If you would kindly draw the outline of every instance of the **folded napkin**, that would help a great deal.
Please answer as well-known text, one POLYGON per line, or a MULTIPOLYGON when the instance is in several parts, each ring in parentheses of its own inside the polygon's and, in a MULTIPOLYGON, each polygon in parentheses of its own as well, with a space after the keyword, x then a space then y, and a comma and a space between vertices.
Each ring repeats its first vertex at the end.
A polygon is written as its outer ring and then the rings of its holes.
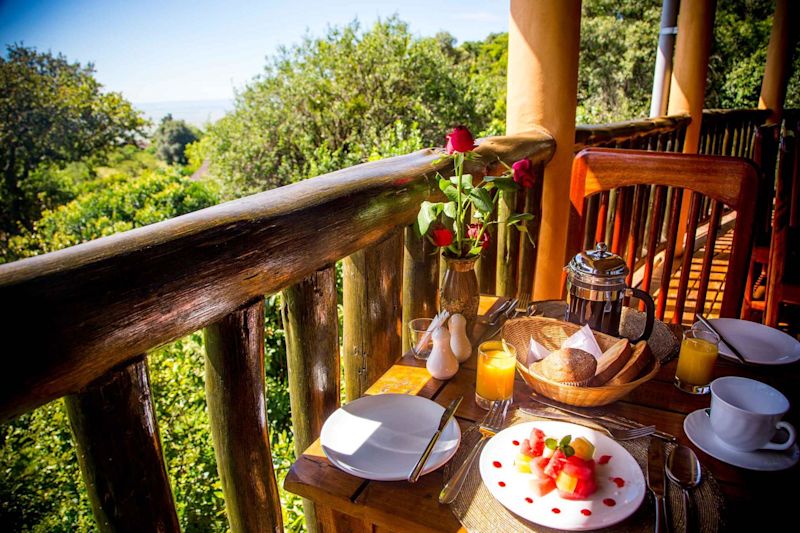
MULTIPOLYGON (((575 348, 583 350, 589 353, 599 360, 603 353, 592 332, 588 325, 585 325, 574 334, 568 338, 562 343, 561 348, 575 348)), ((551 352, 532 337, 531 336, 530 341, 529 351, 526 363, 528 365, 541 360, 548 356, 551 352)))

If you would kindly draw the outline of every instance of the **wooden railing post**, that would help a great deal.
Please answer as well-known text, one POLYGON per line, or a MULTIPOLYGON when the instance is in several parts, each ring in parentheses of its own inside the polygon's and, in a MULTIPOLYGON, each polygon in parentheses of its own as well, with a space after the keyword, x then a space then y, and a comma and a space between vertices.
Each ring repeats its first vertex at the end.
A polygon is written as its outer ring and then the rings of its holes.
MULTIPOLYGON (((298 457, 318 438, 324 421, 340 405, 340 377, 337 300, 335 268, 331 265, 310 275, 300 282, 285 289, 282 293, 283 302, 282 313, 287 352, 289 387, 295 450, 298 457)), ((309 531, 317 531, 316 511, 313 502, 303 499, 305 518, 309 531)))
POLYGON ((344 313, 343 334, 343 357, 346 399, 350 401, 360 397, 372 383, 386 371, 401 354, 401 282, 403 229, 397 229, 381 242, 344 258, 343 294, 344 313))
POLYGON ((79 463, 98 528, 101 532, 129 532, 152 531, 163 533, 180 531, 169 482, 164 462, 149 381, 146 359, 143 357, 118 369, 112 370, 76 394, 65 397, 65 403, 77 449, 79 463))
POLYGON ((497 245, 497 262, 495 287, 498 296, 514 297, 517 290, 516 284, 519 253, 519 231, 505 223, 508 218, 515 209, 517 201, 517 192, 500 192, 500 198, 498 204, 497 245))
POLYGON ((210 424, 218 468, 222 484, 228 518, 233 533, 283 532, 280 500, 271 455, 268 433, 265 400, 264 339, 264 299, 258 298, 204 329, 206 350, 206 391, 210 424))
POLYGON ((410 347, 408 322, 415 318, 433 318, 438 311, 439 259, 438 249, 425 237, 420 236, 413 225, 405 228, 403 267, 402 320, 402 348, 403 352, 407 351, 410 347))

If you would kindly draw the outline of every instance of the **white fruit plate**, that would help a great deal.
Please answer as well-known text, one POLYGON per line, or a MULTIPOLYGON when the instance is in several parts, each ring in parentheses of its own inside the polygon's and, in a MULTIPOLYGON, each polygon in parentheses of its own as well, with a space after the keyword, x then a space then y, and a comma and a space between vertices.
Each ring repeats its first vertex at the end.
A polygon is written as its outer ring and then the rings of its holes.
POLYGON ((515 425, 500 432, 487 443, 480 457, 480 473, 484 483, 492 495, 505 507, 522 518, 547 527, 565 530, 588 530, 606 527, 622 521, 635 512, 643 502, 645 491, 645 480, 641 468, 627 450, 610 438, 594 430, 573 424, 553 421, 537 421, 515 425), (541 498, 536 497, 529 486, 532 475, 517 472, 514 467, 514 460, 519 451, 519 443, 529 436, 534 427, 542 430, 547 436, 559 440, 569 434, 573 438, 584 437, 595 446, 595 478, 598 488, 590 498, 583 500, 568 500, 560 497, 557 488, 541 498), (599 464, 599 459, 604 456, 609 456, 607 464, 599 464))

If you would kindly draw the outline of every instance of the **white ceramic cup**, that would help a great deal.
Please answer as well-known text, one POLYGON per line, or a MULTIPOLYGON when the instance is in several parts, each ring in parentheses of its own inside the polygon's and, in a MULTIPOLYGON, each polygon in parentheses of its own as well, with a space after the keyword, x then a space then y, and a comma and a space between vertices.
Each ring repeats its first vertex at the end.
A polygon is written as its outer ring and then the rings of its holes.
POLYGON ((741 451, 770 450, 785 450, 791 447, 797 438, 794 427, 781 419, 789 408, 789 402, 783 394, 771 386, 751 379, 733 376, 717 378, 711 384, 711 409, 710 420, 713 431, 724 444, 733 449, 741 451), (770 442, 779 427, 785 429, 790 437, 781 444, 770 442))

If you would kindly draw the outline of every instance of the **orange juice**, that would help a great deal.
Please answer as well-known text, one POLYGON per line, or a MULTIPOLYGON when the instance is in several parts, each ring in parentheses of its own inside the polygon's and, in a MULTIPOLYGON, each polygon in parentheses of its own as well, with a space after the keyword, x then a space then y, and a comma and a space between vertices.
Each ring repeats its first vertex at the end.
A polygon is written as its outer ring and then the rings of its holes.
POLYGON ((684 391, 705 394, 712 379, 714 364, 718 355, 718 339, 713 333, 691 330, 686 332, 681 345, 675 379, 676 385, 684 391))
POLYGON ((487 408, 492 401, 510 399, 513 394, 513 389, 516 366, 516 354, 512 346, 508 346, 506 351, 501 343, 494 341, 488 341, 479 347, 477 366, 476 391, 476 397, 480 406, 487 408))

